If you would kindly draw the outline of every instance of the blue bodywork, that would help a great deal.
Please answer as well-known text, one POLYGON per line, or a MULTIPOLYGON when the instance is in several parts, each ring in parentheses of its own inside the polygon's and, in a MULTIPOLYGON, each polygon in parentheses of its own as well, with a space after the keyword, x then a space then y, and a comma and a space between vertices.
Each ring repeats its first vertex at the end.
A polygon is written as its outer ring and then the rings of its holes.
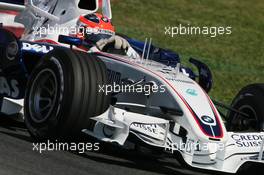
MULTIPOLYGON (((149 49, 149 44, 147 44, 145 49, 144 58, 146 58, 148 50, 150 50, 149 55, 149 59, 153 60, 168 66, 175 67, 179 63, 181 63, 180 57, 177 53, 167 49, 164 49, 151 45, 149 49)), ((127 40, 131 46, 132 47, 141 55, 143 54, 144 47, 145 43, 137 40, 126 37, 127 40)), ((189 68, 182 66, 181 67, 181 71, 183 72, 191 78, 194 79, 197 77, 193 71, 189 68)))
POLYGON ((24 0, 0 0, 0 2, 10 3, 11 4, 24 5, 24 0))
POLYGON ((24 98, 25 93, 28 79, 32 71, 39 62, 43 56, 53 49, 57 47, 62 47, 54 45, 42 43, 32 42, 18 40, 14 34, 0 27, 0 97, 6 97, 14 99, 20 99, 24 98))
MULTIPOLYGON (((172 51, 163 49, 156 47, 153 45, 151 45, 150 48, 150 54, 149 58, 155 61, 160 62, 167 65, 175 67, 178 64, 176 63, 180 63, 180 58, 178 54, 172 51)), ((129 43, 134 49, 138 53, 141 55, 143 54, 143 51, 145 43, 134 39, 128 38, 126 38, 129 43)), ((144 53, 144 58, 148 57, 147 56, 147 52, 149 48, 149 46, 147 43, 145 54, 144 53)))
MULTIPOLYGON (((191 63, 197 67, 199 74, 200 75, 196 75, 193 71, 193 70, 187 67, 181 66, 181 67, 180 71, 187 75, 192 79, 195 80, 198 76, 198 81, 201 87, 207 92, 211 90, 213 82, 212 78, 212 74, 210 70, 207 65, 196 59, 192 58, 189 59, 190 63, 191 63)), ((179 55, 179 54, 170 50, 159 48, 151 44, 149 49, 149 44, 147 44, 145 49, 144 58, 148 57, 147 56, 148 50, 150 50, 149 55, 149 59, 156 61, 168 66, 174 67, 179 63, 181 62, 179 55)), ((143 54, 145 43, 141 41, 135 40, 123 35, 120 35, 125 38, 133 48, 141 55, 143 54)))

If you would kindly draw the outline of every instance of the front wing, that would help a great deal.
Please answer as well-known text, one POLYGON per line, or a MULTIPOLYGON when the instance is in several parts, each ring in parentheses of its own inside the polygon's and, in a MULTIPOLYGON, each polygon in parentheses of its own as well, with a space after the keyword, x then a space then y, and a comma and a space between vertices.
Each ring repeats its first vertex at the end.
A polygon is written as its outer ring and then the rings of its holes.
POLYGON ((183 158, 187 164, 193 167, 202 169, 232 173, 236 173, 243 164, 247 162, 260 163, 264 163, 263 151, 264 143, 264 132, 258 133, 236 133, 228 132, 228 140, 226 143, 217 141, 205 142, 201 141, 199 138, 195 138, 192 134, 184 135, 181 132, 181 126, 175 124, 173 128, 171 127, 171 123, 167 120, 145 115, 129 112, 112 106, 110 109, 103 114, 92 119, 96 122, 93 128, 83 130, 83 132, 103 141, 124 145, 128 138, 129 134, 134 134, 142 141, 149 145, 161 148, 164 148, 164 151, 169 153, 180 152, 183 158))

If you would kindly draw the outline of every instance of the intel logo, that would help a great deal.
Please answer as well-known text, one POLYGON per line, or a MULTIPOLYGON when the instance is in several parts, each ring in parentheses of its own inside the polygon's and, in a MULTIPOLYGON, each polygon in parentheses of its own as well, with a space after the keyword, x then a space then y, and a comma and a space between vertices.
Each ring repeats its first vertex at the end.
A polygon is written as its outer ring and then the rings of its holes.
POLYGON ((211 117, 207 116, 202 116, 201 119, 205 122, 210 124, 214 123, 214 121, 211 117))

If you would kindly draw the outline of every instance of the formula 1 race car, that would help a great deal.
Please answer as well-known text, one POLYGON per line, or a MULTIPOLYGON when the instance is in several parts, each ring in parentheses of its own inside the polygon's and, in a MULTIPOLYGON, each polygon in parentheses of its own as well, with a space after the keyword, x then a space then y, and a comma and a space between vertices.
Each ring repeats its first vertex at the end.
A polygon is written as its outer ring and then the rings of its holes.
MULTIPOLYGON (((113 42, 108 43, 103 49, 87 46, 83 39, 65 33, 47 34, 43 36, 36 35, 34 31, 42 27, 53 26, 68 28, 75 26, 80 15, 97 12, 99 4, 97 0, 52 0, 42 1, 28 0, 24 6, 5 3, 0 3, 0 7, 21 12, 14 18, 25 26, 25 31, 20 39, 11 32, 0 27, 0 81, 1 113, 10 116, 23 112, 24 121, 30 134, 36 139, 65 138, 75 137, 82 132, 103 141, 125 146, 127 143, 147 145, 153 149, 161 149, 167 153, 179 153, 175 158, 182 158, 186 164, 192 167, 209 170, 232 173, 236 173, 241 166, 248 162, 263 163, 264 131, 264 111, 263 107, 264 91, 264 85, 260 84, 250 85, 242 89, 234 100, 229 110, 226 127, 224 122, 214 103, 207 94, 212 87, 212 76, 208 66, 195 59, 190 59, 198 68, 199 76, 190 76, 181 64, 163 64, 158 57, 152 60, 151 47, 144 43, 140 49, 135 41, 130 41, 129 49, 117 49, 113 47, 113 42), (138 54, 128 55, 130 51, 138 54), (19 103, 22 98, 23 104, 19 103), (194 80, 198 78, 198 83, 194 80)), ((103 0, 102 5, 104 21, 112 19, 110 0, 103 0)), ((169 52, 165 50, 155 52, 163 55, 169 52)))

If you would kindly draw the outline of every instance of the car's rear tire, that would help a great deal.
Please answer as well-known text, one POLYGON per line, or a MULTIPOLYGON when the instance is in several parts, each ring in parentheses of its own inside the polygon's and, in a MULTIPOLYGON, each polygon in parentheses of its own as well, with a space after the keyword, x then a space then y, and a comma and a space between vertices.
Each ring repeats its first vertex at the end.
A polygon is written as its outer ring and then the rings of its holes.
POLYGON ((240 91, 234 99, 231 105, 231 107, 241 112, 245 113, 248 117, 237 113, 233 111, 230 111, 227 116, 228 119, 227 124, 227 130, 238 132, 236 131, 245 132, 256 132, 263 131, 264 127, 264 84, 252 84, 243 88, 240 91))
POLYGON ((60 48, 49 52, 33 71, 28 82, 24 103, 25 123, 30 133, 34 138, 39 140, 53 138, 60 138, 67 139, 80 134, 82 129, 89 127, 89 120, 90 118, 101 114, 108 109, 110 102, 109 96, 105 95, 103 92, 99 92, 99 86, 104 86, 107 82, 106 65, 95 55, 85 53, 71 50, 66 48, 60 48))

